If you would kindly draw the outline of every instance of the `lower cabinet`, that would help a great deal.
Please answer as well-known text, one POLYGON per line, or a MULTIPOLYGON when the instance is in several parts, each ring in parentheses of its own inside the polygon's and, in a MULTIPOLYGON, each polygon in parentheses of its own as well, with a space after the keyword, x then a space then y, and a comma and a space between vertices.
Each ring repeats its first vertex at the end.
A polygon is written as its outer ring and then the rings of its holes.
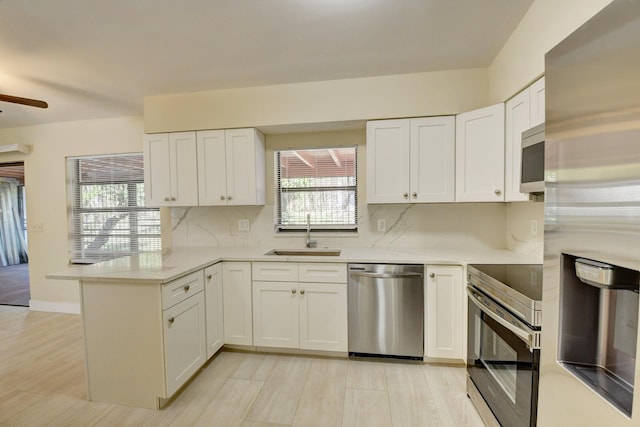
POLYGON ((251 262, 222 262, 224 321, 224 344, 251 346, 253 343, 252 299, 251 262))
POLYGON ((253 279, 271 279, 269 280, 253 280, 253 314, 254 346, 292 348, 309 350, 347 352, 347 304, 346 265, 334 263, 253 263, 253 279), (317 282, 321 277, 324 282, 317 282))
POLYGON ((463 270, 461 266, 442 266, 428 265, 426 271, 425 314, 425 357, 464 360, 464 342, 465 338, 464 329, 464 308, 465 298, 464 293, 463 270))
POLYGON ((224 344, 223 290, 222 263, 218 263, 204 269, 205 284, 206 329, 207 359, 212 357, 224 344))
POLYGON ((167 283, 130 281, 81 280, 80 285, 88 393, 88 400, 115 403, 129 406, 158 409, 206 362, 205 293, 203 271, 199 270, 167 283))
POLYGON ((168 396, 173 395, 207 360, 206 348, 205 317, 205 294, 200 292, 168 309, 163 311, 163 328, 165 364, 166 387, 168 396))

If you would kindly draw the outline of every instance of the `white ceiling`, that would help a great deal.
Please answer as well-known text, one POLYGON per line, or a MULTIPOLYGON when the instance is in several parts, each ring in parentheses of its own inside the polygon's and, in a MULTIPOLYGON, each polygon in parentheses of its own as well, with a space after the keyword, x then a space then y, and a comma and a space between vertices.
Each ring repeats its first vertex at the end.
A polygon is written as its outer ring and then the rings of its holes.
POLYGON ((489 66, 534 0, 92 0, 0 0, 0 93, 44 100, 50 104, 47 110, 0 102, 0 128, 74 120, 142 114, 143 96, 151 95, 276 84, 489 66))

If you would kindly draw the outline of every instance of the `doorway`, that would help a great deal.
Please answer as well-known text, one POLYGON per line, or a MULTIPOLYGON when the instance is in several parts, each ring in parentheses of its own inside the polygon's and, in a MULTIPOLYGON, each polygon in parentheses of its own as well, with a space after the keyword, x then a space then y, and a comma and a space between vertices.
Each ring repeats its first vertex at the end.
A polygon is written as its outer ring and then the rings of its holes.
POLYGON ((26 228, 27 221, 26 206, 26 191, 24 175, 24 162, 17 162, 13 163, 0 163, 0 305, 29 306, 30 294, 28 264, 28 248, 26 228))

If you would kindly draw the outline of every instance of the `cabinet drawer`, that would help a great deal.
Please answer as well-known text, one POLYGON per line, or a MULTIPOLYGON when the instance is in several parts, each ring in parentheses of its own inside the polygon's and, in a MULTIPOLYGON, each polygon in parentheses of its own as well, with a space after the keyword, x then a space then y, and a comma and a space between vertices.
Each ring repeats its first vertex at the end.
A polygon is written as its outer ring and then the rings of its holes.
POLYGON ((255 281, 298 281, 298 264, 294 263, 278 262, 274 263, 266 262, 257 262, 252 264, 252 279, 255 281))
POLYGON ((204 290, 204 282, 203 271, 199 270, 163 285, 162 288, 162 300, 163 310, 168 308, 203 290, 204 290))
POLYGON ((299 263, 299 282, 332 283, 347 283, 347 268, 346 264, 340 263, 299 263))

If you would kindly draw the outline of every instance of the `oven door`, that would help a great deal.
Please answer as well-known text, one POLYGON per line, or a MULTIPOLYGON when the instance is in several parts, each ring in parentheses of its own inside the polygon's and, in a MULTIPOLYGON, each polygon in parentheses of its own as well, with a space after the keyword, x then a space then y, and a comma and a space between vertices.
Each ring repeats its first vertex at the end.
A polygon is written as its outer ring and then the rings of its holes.
POLYGON ((536 420, 540 349, 532 349, 528 338, 536 336, 535 331, 528 332, 516 329, 510 322, 508 311, 477 289, 468 288, 469 297, 467 370, 471 380, 500 424, 504 426, 536 426, 536 420))

